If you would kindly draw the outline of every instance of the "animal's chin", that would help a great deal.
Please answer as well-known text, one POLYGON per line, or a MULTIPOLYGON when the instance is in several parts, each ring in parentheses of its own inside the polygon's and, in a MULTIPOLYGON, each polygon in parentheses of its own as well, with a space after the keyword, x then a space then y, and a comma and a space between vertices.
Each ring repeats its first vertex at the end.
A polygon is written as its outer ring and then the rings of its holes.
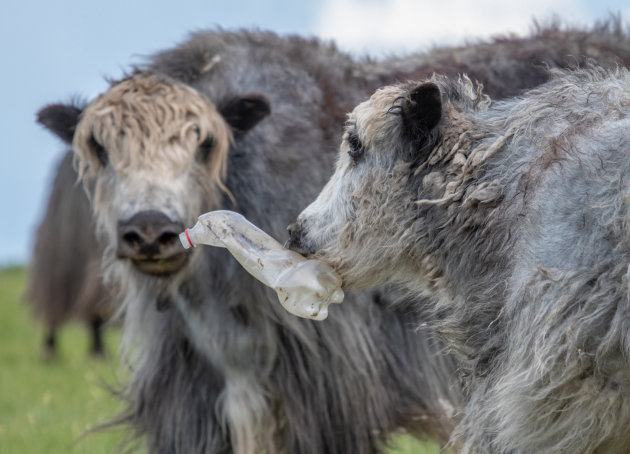
POLYGON ((285 242, 284 247, 289 249, 307 258, 314 258, 322 248, 318 243, 310 241, 297 241, 293 238, 291 238, 285 242))
POLYGON ((147 259, 131 259, 133 266, 139 271, 147 275, 163 277, 169 276, 177 272, 183 268, 189 257, 189 253, 180 253, 167 258, 147 259))
POLYGON ((315 252, 314 248, 309 248, 302 245, 296 245, 289 243, 291 242, 285 242, 284 247, 289 249, 301 255, 306 258, 312 258, 312 257, 315 252))
POLYGON ((342 287, 350 291, 362 291, 371 289, 381 284, 376 275, 370 270, 360 269, 357 265, 356 261, 350 260, 346 257, 337 254, 331 255, 319 252, 309 257, 324 262, 334 270, 342 280, 342 287))

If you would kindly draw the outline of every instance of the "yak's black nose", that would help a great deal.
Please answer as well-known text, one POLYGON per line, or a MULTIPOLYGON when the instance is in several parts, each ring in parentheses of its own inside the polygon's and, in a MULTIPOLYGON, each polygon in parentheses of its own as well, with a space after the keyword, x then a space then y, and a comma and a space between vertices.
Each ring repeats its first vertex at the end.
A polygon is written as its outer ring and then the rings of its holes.
POLYGON ((118 256, 134 258, 140 256, 145 258, 170 256, 179 245, 178 234, 185 229, 182 223, 174 222, 162 212, 152 210, 138 213, 126 221, 120 221, 118 225, 118 256))
POLYGON ((122 258, 129 258, 141 270, 150 274, 167 274, 174 271, 183 265, 188 254, 181 246, 178 236, 184 229, 183 223, 172 220, 160 211, 151 210, 139 212, 129 219, 118 222, 118 238, 117 257, 122 258))
POLYGON ((287 243, 286 242, 286 247, 294 251, 304 255, 312 254, 314 251, 307 247, 306 243, 304 239, 304 230, 302 224, 297 221, 290 224, 287 228, 289 235, 289 239, 287 243))

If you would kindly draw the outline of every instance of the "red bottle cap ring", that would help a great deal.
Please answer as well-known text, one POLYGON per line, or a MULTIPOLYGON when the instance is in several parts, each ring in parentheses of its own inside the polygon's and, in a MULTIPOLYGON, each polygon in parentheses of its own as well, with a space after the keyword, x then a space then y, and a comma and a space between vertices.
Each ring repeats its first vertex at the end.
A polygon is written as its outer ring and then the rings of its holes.
POLYGON ((188 229, 185 229, 185 234, 188 241, 191 247, 194 248, 195 246, 191 240, 189 236, 189 234, 188 229))

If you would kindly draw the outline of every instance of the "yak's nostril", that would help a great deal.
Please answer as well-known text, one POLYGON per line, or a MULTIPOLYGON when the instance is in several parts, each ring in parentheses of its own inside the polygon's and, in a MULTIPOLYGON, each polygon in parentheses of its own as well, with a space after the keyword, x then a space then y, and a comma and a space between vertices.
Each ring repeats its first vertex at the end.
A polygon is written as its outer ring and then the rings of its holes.
POLYGON ((289 239, 284 246, 297 252, 302 254, 306 254, 311 252, 309 249, 305 248, 304 241, 304 231, 303 224, 298 222, 294 222, 287 227, 289 234, 289 239))
POLYGON ((297 222, 294 222, 287 226, 287 230, 291 239, 295 239, 299 234, 299 230, 300 230, 299 226, 297 222))
POLYGON ((130 231, 122 235, 122 240, 130 245, 138 245, 142 242, 142 238, 141 236, 138 232, 134 231, 130 231))
POLYGON ((160 234, 158 238, 158 243, 162 246, 166 246, 173 243, 174 241, 178 240, 178 234, 174 232, 170 231, 168 231, 160 234))

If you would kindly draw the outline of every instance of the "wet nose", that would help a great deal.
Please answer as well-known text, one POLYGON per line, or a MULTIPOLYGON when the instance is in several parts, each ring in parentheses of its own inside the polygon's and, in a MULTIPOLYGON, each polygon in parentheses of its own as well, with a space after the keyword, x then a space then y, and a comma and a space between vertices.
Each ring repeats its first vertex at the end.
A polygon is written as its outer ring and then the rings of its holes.
POLYGON ((310 250, 305 246, 302 223, 296 222, 290 224, 287 228, 289 235, 289 239, 285 246, 290 249, 295 251, 301 254, 306 254, 314 252, 310 250))
POLYGON ((160 211, 150 210, 137 213, 130 219, 118 222, 118 244, 117 255, 121 258, 130 258, 153 259, 166 258, 181 251, 181 246, 178 239, 178 233, 184 230, 183 223, 174 221, 160 211))
POLYGON ((298 223, 297 222, 293 222, 287 226, 287 230, 289 235, 289 240, 287 244, 290 248, 291 245, 299 243, 301 240, 301 228, 300 228, 298 223))

